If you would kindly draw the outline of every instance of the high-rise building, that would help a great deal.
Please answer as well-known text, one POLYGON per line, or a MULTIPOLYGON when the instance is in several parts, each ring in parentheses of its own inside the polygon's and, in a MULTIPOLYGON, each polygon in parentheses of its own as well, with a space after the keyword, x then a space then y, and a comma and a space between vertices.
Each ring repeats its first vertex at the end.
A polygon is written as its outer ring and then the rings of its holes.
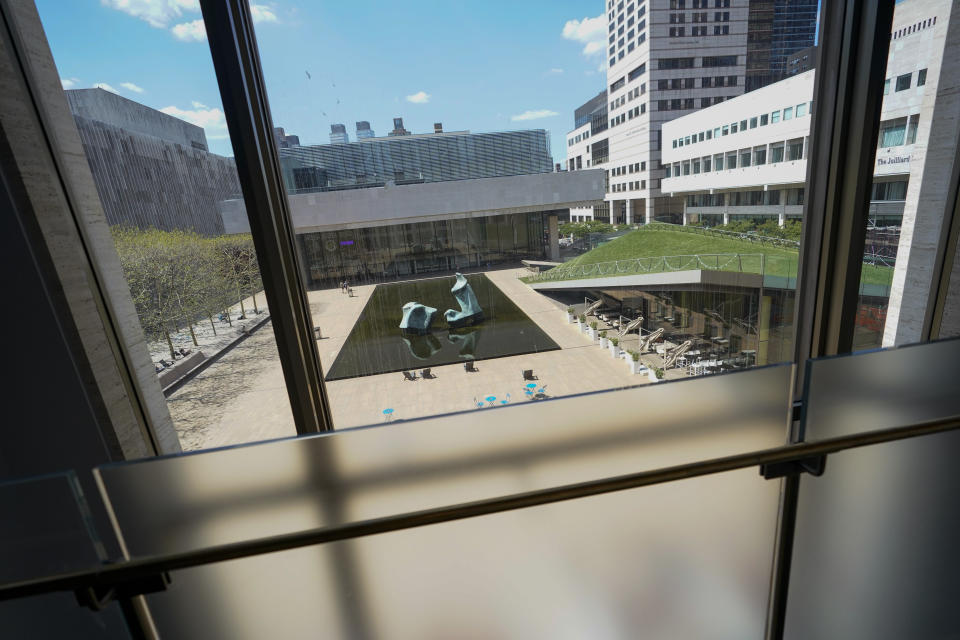
POLYGON ((274 127, 274 136, 278 148, 288 148, 294 146, 298 146, 300 143, 298 135, 286 135, 284 127, 274 127))
POLYGON ((403 123, 402 117, 395 117, 393 120, 394 125, 394 129, 387 135, 392 136, 401 136, 410 135, 410 132, 405 129, 403 123))
POLYGON ((102 89, 66 90, 66 97, 75 121, 108 224, 165 230, 192 230, 205 235, 219 235, 224 231, 217 203, 241 193, 233 158, 208 153, 205 132, 202 128, 102 89))
POLYGON ((608 0, 606 4, 608 33, 606 106, 608 110, 603 123, 596 122, 601 112, 594 103, 599 95, 575 112, 575 129, 567 134, 568 168, 600 167, 607 170, 607 198, 604 206, 571 210, 572 219, 600 218, 616 223, 631 223, 637 220, 681 220, 682 201, 662 195, 658 186, 663 174, 660 164, 662 123, 745 93, 749 76, 752 89, 782 77, 789 52, 812 45, 816 19, 816 0, 650 0, 640 4, 608 0))
POLYGON ((331 124, 330 140, 331 144, 341 144, 349 142, 349 138, 344 124, 331 124))
POLYGON ((356 139, 359 140, 375 137, 374 131, 372 130, 368 121, 356 121, 356 139))

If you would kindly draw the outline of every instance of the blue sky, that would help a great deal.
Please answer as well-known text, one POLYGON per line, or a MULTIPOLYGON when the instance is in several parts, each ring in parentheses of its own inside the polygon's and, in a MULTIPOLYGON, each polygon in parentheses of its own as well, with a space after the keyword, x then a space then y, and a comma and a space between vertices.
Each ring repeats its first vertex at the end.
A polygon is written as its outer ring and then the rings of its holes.
MULTIPOLYGON (((565 158, 565 134, 573 125, 573 110, 602 89, 606 79, 602 70, 604 42, 603 0, 576 1, 387 3, 358 0, 352 2, 299 0, 253 4, 260 50, 275 124, 300 137, 303 144, 328 143, 330 123, 343 122, 353 139, 355 120, 368 120, 378 136, 392 130, 392 117, 403 116, 406 128, 414 133, 432 131, 433 122, 442 122, 445 130, 487 131, 538 128, 548 129, 555 161, 565 158)), ((102 84, 124 96, 204 126, 213 152, 232 156, 197 0, 37 0, 38 8, 64 87, 81 88, 102 84)))

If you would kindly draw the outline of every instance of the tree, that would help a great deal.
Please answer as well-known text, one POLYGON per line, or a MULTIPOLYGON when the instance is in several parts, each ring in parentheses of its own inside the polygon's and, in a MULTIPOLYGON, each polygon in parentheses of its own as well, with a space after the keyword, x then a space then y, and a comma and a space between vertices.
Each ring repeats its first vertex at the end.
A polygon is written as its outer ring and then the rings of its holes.
POLYGON ((215 250, 220 259, 221 270, 231 284, 234 290, 241 308, 241 318, 246 315, 243 299, 248 292, 253 292, 254 309, 257 310, 255 293, 260 289, 261 284, 260 273, 252 238, 248 235, 223 236, 213 239, 215 250))
POLYGON ((566 223, 560 224, 558 230, 562 236, 572 235, 576 238, 581 238, 593 233, 609 233, 615 230, 613 225, 595 220, 589 220, 587 221, 566 223))

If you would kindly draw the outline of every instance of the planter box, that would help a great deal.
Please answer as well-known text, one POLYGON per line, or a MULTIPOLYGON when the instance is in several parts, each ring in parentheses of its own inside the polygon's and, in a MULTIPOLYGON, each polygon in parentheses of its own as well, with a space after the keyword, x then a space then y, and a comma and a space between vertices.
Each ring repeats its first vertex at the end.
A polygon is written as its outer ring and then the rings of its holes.
POLYGON ((637 374, 641 373, 644 368, 641 362, 637 361, 633 361, 632 358, 629 363, 631 374, 637 374))
POLYGON ((655 383, 661 381, 657 377, 654 369, 650 368, 646 371, 648 371, 648 378, 650 381, 655 383))
POLYGON ((603 348, 607 348, 609 345, 609 339, 605 337, 601 337, 600 340, 600 347, 603 348))
POLYGON ((571 324, 575 321, 575 317, 571 314, 569 314, 565 313, 566 320, 567 324, 571 324))
POLYGON ((616 359, 620 357, 620 350, 619 346, 615 346, 611 344, 609 347, 609 349, 613 358, 616 359))

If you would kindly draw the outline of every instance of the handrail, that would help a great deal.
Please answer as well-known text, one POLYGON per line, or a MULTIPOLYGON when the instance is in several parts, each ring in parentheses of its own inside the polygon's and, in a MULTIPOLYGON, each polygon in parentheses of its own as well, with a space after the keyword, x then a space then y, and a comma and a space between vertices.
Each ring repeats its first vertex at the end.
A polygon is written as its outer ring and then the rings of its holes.
POLYGON ((753 467, 787 464, 856 448, 960 429, 960 415, 910 425, 853 434, 812 442, 787 445, 634 473, 404 513, 328 527, 320 527, 298 532, 271 536, 183 552, 142 557, 100 567, 15 582, 0 586, 0 601, 57 592, 118 587, 168 572, 269 553, 379 534, 559 502, 753 467))
POLYGON ((664 222, 655 222, 644 226, 644 228, 655 228, 660 225, 666 226, 673 230, 709 236, 725 237, 731 239, 763 244, 769 244, 776 246, 795 248, 799 248, 801 242, 784 238, 779 238, 759 235, 754 233, 738 232, 691 225, 680 225, 664 222))
POLYGON ((596 263, 567 265, 554 268, 531 277, 530 281, 551 281, 583 278, 595 275, 601 276, 620 275, 635 273, 656 273, 703 269, 721 271, 752 272, 761 273, 748 268, 744 270, 744 260, 756 260, 756 266, 762 270, 764 254, 716 253, 714 254, 688 254, 669 256, 651 256, 596 263))

